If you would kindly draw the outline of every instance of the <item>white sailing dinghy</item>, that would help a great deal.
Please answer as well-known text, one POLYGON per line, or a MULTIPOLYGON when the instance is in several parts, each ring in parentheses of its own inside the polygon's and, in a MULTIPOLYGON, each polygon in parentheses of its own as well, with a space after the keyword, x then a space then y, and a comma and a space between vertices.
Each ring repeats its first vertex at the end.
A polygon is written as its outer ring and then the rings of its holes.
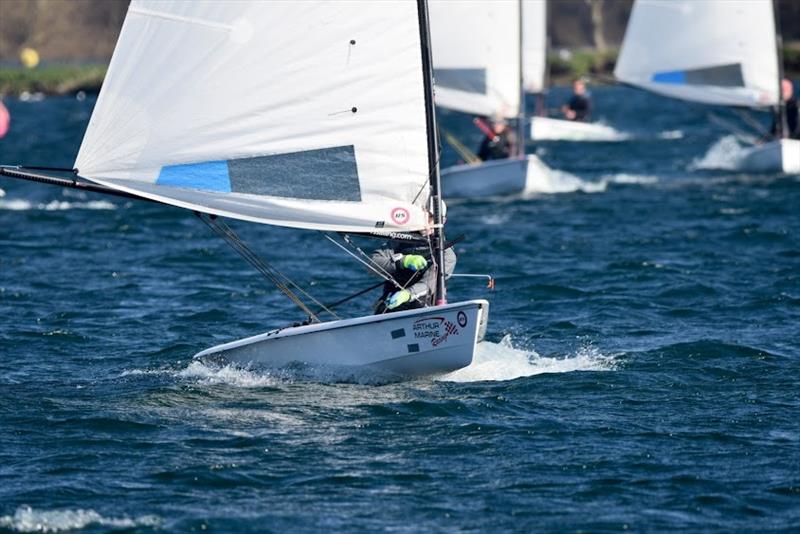
POLYGON ((393 313, 321 322, 297 292, 310 296, 278 272, 275 283, 298 290, 285 292, 309 314, 310 324, 276 330, 202 351, 197 356, 219 355, 232 362, 278 366, 291 362, 372 367, 417 376, 467 367, 488 324, 488 303, 483 299, 447 304, 443 257, 444 241, 426 0, 365 3, 359 1, 203 2, 133 0, 76 161, 75 173, 90 181, 60 180, 34 168, 2 167, 7 176, 150 200, 197 211, 210 226, 216 216, 301 229, 386 235, 430 230, 431 266, 436 270, 435 306, 393 313))
POLYGON ((727 0, 674 0, 667 2, 656 0, 635 0, 614 75, 621 81, 662 95, 705 104, 758 108, 772 107, 780 124, 778 139, 748 148, 737 163, 740 171, 800 173, 800 141, 786 138, 785 107, 780 95, 780 81, 782 77, 781 39, 773 2, 766 0, 741 0, 733 4, 727 0))
POLYGON ((434 0, 430 2, 436 88, 436 103, 442 107, 469 114, 516 120, 518 125, 516 156, 505 160, 495 160, 458 165, 441 170, 444 198, 467 198, 503 196, 557 191, 556 178, 549 167, 536 156, 524 153, 525 125, 524 95, 522 86, 523 54, 521 37, 522 33, 523 2, 519 0, 482 1, 460 0, 434 0))
MULTIPOLYGON (((547 26, 547 0, 523 0, 523 38, 524 56, 523 75, 525 91, 537 95, 542 103, 548 87, 549 74, 547 57, 548 49, 547 26)), ((629 139, 629 135, 605 124, 594 122, 574 121, 549 117, 542 115, 530 116, 530 138, 535 141, 621 141, 629 139)), ((546 112, 546 106, 540 105, 541 113, 546 112)))

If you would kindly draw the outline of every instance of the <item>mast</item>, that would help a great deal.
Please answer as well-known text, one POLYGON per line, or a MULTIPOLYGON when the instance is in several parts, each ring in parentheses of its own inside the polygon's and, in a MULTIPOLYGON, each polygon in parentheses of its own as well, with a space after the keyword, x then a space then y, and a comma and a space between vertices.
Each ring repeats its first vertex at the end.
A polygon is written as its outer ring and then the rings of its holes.
POLYGON ((544 61, 544 70, 542 84, 542 89, 538 96, 537 100, 538 104, 537 115, 546 117, 548 115, 547 110, 547 96, 550 79, 549 53, 550 49, 550 39, 548 31, 549 5, 548 0, 542 0, 544 4, 544 34, 545 38, 544 61))
POLYGON ((782 81, 784 76, 782 55, 783 47, 782 36, 780 24, 779 5, 777 0, 773 0, 772 3, 775 27, 776 43, 776 52, 778 67, 778 103, 775 111, 776 137, 781 138, 788 138, 788 128, 786 106, 782 92, 782 81))
POLYGON ((517 122, 517 130, 516 153, 517 157, 521 159, 525 156, 525 106, 524 69, 523 61, 524 57, 523 28, 523 0, 518 0, 518 56, 519 86, 519 108, 517 122))
POLYGON ((435 305, 447 303, 444 261, 444 233, 442 211, 441 182, 438 158, 439 143, 434 104, 432 59, 430 41, 430 34, 427 4, 427 0, 417 0, 422 59, 428 151, 429 175, 434 222, 433 241, 433 257, 437 265, 436 274, 436 284, 435 305))

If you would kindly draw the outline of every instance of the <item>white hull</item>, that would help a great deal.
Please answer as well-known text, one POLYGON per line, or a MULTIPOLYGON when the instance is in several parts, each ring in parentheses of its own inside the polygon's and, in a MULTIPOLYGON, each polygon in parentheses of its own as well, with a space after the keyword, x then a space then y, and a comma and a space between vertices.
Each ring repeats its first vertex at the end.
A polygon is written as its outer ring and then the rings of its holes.
POLYGON ((581 183, 579 179, 566 173, 552 170, 535 155, 528 155, 523 159, 490 160, 476 165, 465 164, 449 167, 441 171, 443 198, 486 198, 544 193, 556 193, 569 192, 580 189, 581 183))
POLYGON ((748 148, 742 156, 739 165, 740 170, 754 172, 781 172, 787 174, 800 174, 800 140, 783 139, 748 148))
POLYGON ((620 141, 629 139, 629 135, 603 124, 574 121, 544 117, 532 117, 530 131, 531 139, 537 141, 555 141, 559 140, 574 141, 593 141, 597 142, 620 141))
POLYGON ((294 362, 310 364, 361 367, 365 366, 408 376, 421 376, 451 371, 468 366, 472 361, 476 345, 484 336, 488 319, 488 302, 483 299, 386 314, 281 329, 210 348, 197 354, 195 358, 212 356, 221 357, 233 363, 270 367, 282 367, 294 362))

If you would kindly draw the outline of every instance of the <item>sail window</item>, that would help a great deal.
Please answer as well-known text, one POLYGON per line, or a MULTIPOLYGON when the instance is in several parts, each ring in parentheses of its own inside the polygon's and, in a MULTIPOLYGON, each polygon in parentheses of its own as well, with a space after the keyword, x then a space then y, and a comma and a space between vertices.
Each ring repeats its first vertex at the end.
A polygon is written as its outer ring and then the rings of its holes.
POLYGON ((316 200, 361 201, 361 193, 355 154, 353 145, 222 161, 214 161, 164 166, 155 182, 159 185, 188 189, 300 199, 316 200))
POLYGON ((434 72, 435 80, 437 86, 470 93, 474 93, 483 95, 487 94, 487 90, 486 69, 478 68, 437 68, 434 72))
POLYGON ((722 87, 745 87, 741 63, 731 64, 697 69, 662 72, 653 73, 653 82, 680 85, 708 85, 722 87))

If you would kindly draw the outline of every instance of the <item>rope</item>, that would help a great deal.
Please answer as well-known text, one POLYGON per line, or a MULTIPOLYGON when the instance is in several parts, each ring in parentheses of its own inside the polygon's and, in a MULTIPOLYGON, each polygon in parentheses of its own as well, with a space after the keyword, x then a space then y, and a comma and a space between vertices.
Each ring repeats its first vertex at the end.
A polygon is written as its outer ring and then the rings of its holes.
POLYGON ((461 142, 452 134, 449 131, 442 129, 442 132, 446 141, 459 155, 467 164, 472 165, 480 164, 482 161, 479 157, 461 142))
POLYGON ((217 235, 222 238, 253 267, 261 274, 271 282, 308 316, 313 322, 320 322, 319 318, 292 289, 293 288, 319 307, 330 314, 335 318, 339 319, 338 315, 307 292, 289 278, 258 255, 244 243, 234 231, 226 224, 217 220, 216 217, 201 213, 195 212, 198 217, 217 235))

